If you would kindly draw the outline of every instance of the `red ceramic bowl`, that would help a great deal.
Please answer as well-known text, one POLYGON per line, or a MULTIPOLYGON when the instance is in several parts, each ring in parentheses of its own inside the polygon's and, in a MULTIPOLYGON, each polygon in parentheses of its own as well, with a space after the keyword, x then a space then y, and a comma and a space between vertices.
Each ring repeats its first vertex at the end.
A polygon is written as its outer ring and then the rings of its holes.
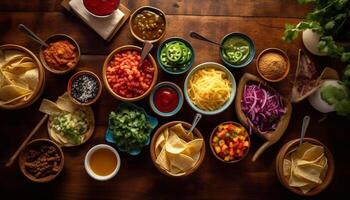
POLYGON ((120 0, 82 0, 83 2, 83 4, 86 9, 92 16, 99 17, 107 17, 113 14, 114 11, 118 8, 120 4, 120 0))

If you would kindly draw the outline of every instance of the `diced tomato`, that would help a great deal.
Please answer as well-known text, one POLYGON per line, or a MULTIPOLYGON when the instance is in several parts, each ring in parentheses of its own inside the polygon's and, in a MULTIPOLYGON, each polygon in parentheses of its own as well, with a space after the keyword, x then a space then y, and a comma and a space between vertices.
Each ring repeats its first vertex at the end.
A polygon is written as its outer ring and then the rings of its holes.
POLYGON ((146 92, 149 88, 152 82, 154 74, 155 68, 147 58, 140 69, 138 65, 141 58, 139 51, 129 50, 124 51, 116 53, 112 59, 108 64, 106 71, 106 75, 107 81, 111 87, 114 92, 121 96, 129 98, 133 98, 141 95, 146 92))

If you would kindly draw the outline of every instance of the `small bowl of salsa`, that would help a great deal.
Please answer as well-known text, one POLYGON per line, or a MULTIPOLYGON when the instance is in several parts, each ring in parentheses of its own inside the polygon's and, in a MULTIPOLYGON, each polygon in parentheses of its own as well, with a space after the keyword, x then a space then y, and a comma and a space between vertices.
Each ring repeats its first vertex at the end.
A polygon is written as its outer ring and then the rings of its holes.
POLYGON ((183 103, 183 93, 180 88, 175 84, 171 82, 161 82, 156 85, 152 91, 150 95, 150 99, 149 99, 152 110, 157 114, 163 117, 168 117, 172 116, 176 114, 181 110, 183 103))
POLYGON ((165 15, 163 11, 157 8, 149 6, 144 6, 139 8, 131 14, 130 18, 129 23, 130 30, 133 36, 138 40, 142 42, 147 42, 145 41, 152 43, 158 42, 160 39, 164 37, 166 28, 166 20, 165 15))
POLYGON ((220 56, 222 60, 225 64, 226 65, 233 68, 241 68, 246 66, 252 62, 255 55, 255 47, 253 42, 251 38, 246 35, 242 33, 236 32, 234 32, 227 35, 222 39, 221 43, 222 47, 220 50, 220 56))
POLYGON ((84 6, 88 12, 90 14, 95 17, 101 18, 108 17, 113 14, 114 11, 119 7, 120 1, 121 0, 82 0, 84 6))
POLYGON ((46 69, 52 73, 60 75, 65 74, 73 70, 77 65, 80 59, 81 54, 79 45, 73 38, 67 35, 63 34, 56 34, 49 37, 46 41, 49 47, 41 46, 39 56, 41 62, 46 69))

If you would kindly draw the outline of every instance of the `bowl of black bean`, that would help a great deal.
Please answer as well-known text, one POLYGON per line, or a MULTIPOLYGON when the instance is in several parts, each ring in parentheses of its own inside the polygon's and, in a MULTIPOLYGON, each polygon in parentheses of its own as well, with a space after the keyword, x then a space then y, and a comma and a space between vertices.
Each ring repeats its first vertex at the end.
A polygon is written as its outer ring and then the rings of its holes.
POLYGON ((102 90, 102 86, 100 78, 94 73, 90 71, 80 71, 76 73, 69 79, 67 89, 68 93, 70 97, 73 102, 79 105, 84 105, 82 106, 90 105, 96 102, 101 94, 102 90))

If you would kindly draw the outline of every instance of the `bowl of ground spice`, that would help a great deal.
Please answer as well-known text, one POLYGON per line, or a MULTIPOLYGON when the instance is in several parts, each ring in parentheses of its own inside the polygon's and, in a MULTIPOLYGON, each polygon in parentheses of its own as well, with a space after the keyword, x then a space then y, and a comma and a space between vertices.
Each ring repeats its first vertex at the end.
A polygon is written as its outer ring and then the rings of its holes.
POLYGON ((278 82, 282 80, 288 75, 290 67, 290 62, 288 57, 286 53, 283 51, 279 49, 275 48, 269 48, 264 50, 263 50, 259 55, 257 59, 257 70, 261 77, 270 82, 278 82))
POLYGON ((63 168, 64 164, 64 156, 61 148, 55 143, 50 140, 46 139, 38 139, 30 142, 21 152, 19 156, 19 165, 20 169, 25 176, 32 181, 40 183, 48 182, 54 179, 60 173, 63 168))
POLYGON ((90 71, 80 71, 76 73, 69 79, 67 89, 68 93, 70 97, 73 102, 79 105, 84 105, 82 106, 90 105, 97 101, 97 100, 101 94, 102 90, 102 86, 101 81, 98 76, 94 73, 90 71))

